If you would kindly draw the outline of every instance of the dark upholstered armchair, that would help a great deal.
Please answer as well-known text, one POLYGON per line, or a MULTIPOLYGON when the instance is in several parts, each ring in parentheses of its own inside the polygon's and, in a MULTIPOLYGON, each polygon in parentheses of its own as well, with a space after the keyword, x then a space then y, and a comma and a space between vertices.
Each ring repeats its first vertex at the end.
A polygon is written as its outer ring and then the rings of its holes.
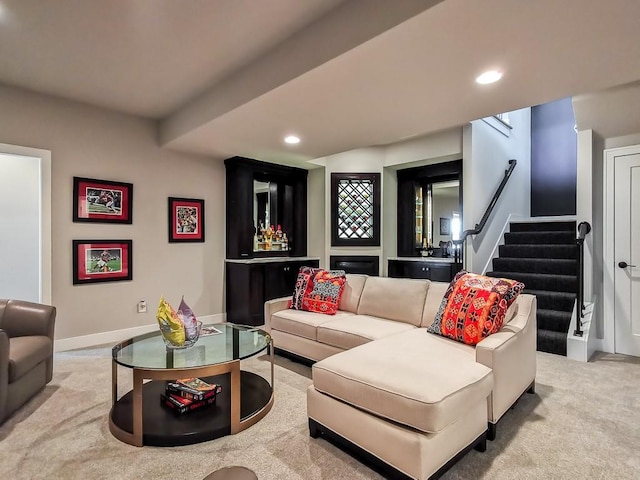
POLYGON ((0 300, 0 424, 48 383, 52 379, 54 326, 56 314, 56 307, 17 300, 0 300))

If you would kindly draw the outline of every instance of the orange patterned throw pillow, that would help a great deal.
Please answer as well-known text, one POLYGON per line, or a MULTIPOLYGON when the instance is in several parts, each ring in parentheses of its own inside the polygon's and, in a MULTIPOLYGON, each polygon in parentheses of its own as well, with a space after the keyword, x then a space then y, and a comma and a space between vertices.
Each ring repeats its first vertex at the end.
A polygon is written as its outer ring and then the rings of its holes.
POLYGON ((325 270, 316 268, 302 267, 299 272, 290 308, 325 314, 333 315, 337 312, 340 299, 343 292, 346 280, 346 276, 344 270, 325 270))
POLYGON ((502 328, 507 310, 524 288, 523 283, 508 279, 491 277, 460 271, 449 286, 443 298, 440 308, 432 325, 428 328, 428 332, 433 333, 471 345, 475 345, 483 339, 498 331, 502 328))

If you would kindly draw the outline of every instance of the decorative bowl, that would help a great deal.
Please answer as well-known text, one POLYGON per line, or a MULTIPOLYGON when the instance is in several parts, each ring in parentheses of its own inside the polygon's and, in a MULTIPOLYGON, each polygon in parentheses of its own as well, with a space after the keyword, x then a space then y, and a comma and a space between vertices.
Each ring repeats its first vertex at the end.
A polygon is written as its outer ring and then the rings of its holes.
POLYGON ((171 330, 168 325, 161 325, 160 328, 162 335, 163 340, 168 350, 169 349, 183 349, 191 347, 198 341, 201 332, 202 322, 198 321, 197 323, 195 336, 190 339, 185 339, 185 342, 182 344, 177 344, 173 343, 170 339, 171 330))

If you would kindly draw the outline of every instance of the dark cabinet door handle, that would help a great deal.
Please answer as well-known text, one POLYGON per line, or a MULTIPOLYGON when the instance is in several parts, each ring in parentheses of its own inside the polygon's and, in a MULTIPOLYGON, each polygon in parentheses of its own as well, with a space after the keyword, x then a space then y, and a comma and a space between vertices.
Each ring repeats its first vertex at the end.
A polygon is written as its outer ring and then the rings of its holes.
POLYGON ((635 267, 635 265, 630 265, 623 261, 622 261, 618 263, 619 268, 626 269, 624 268, 631 267, 635 267))

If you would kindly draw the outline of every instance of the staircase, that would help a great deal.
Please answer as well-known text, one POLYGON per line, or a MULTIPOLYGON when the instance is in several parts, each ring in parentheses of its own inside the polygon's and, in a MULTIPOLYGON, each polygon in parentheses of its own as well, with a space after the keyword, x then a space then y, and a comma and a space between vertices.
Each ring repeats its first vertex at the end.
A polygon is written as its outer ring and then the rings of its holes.
POLYGON ((576 241, 576 222, 542 222, 538 223, 510 223, 510 233, 505 233, 505 245, 499 246, 499 258, 493 259, 493 272, 487 272, 487 276, 508 278, 520 281, 525 284, 524 293, 537 295, 537 349, 542 351, 566 356, 567 335, 578 288, 578 265, 576 241))

